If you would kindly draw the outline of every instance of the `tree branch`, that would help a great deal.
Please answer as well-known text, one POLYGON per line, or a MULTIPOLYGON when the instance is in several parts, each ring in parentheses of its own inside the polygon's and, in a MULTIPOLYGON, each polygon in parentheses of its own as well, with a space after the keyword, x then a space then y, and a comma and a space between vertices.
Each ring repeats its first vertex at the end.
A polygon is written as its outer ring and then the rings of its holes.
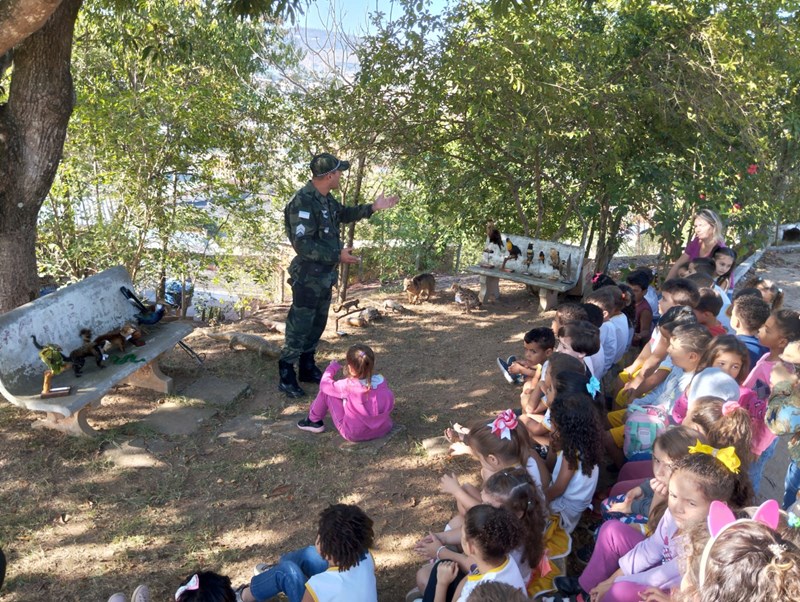
POLYGON ((1 0, 0 5, 0 55, 3 55, 40 29, 60 4, 62 0, 1 0))

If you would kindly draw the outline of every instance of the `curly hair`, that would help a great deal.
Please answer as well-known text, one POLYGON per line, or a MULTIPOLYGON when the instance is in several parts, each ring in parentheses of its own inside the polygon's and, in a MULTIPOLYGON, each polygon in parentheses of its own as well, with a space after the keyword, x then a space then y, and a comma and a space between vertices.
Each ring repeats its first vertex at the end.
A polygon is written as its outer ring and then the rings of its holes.
POLYGON ((701 492, 708 501, 719 500, 735 508, 741 508, 752 502, 753 494, 752 486, 746 470, 739 470, 738 474, 731 471, 719 460, 712 455, 701 453, 691 453, 676 461, 673 465, 673 476, 680 471, 690 474, 701 492))
POLYGON ((484 484, 483 489, 488 493, 502 502, 504 507, 519 518, 523 528, 522 543, 523 550, 522 559, 531 567, 537 566, 543 556, 545 544, 543 537, 545 526, 546 509, 539 489, 525 468, 516 468, 511 470, 498 472, 491 476, 484 484))
MULTIPOLYGON (((686 598, 699 602, 735 602, 755 600, 800 600, 800 549, 793 543, 783 538, 768 526, 754 520, 730 525, 713 541, 707 553, 704 582, 686 592, 686 598)), ((699 546, 695 546, 693 561, 689 564, 699 569, 696 553, 699 546)))
POLYGON ((505 508, 496 508, 490 505, 481 504, 472 507, 467 511, 464 521, 464 536, 473 544, 477 546, 484 561, 491 562, 499 562, 511 551, 519 545, 522 534, 522 530, 519 519, 505 508))
POLYGON ((752 428, 750 414, 745 408, 739 407, 731 411, 727 415, 723 414, 724 400, 716 397, 706 396, 695 400, 693 409, 687 418, 705 434, 709 444, 715 448, 734 447, 743 466, 739 470, 746 470, 750 460, 751 452, 752 428))
POLYGON ((525 466, 529 460, 532 443, 525 427, 520 422, 510 433, 511 439, 503 439, 497 434, 492 433, 491 423, 484 419, 473 421, 468 426, 469 432, 464 438, 464 442, 475 452, 483 457, 494 455, 499 461, 507 466, 516 465, 525 466))
POLYGON ((526 602, 530 599, 521 590, 506 583, 495 581, 484 581, 475 587, 468 597, 466 602, 526 602))
POLYGON ((199 587, 194 590, 184 590, 177 599, 177 602, 236 602, 236 595, 233 589, 230 578, 211 571, 204 571, 195 573, 185 579, 180 586, 186 585, 197 574, 199 587))
POLYGON ((790 342, 800 339, 800 315, 796 311, 788 309, 778 309, 773 311, 771 315, 778 327, 782 336, 790 342))
POLYGON ((597 412, 588 393, 579 393, 571 395, 558 395, 551 405, 551 420, 554 430, 551 436, 551 443, 554 449, 563 453, 563 459, 571 469, 577 471, 580 465, 583 474, 590 477, 595 466, 599 465, 603 455, 602 435, 603 431, 597 412))
POLYGON ((750 358, 748 349, 742 341, 734 335, 721 335, 714 338, 706 350, 701 359, 698 367, 698 371, 711 367, 720 355, 724 353, 735 353, 740 357, 741 365, 736 381, 740 384, 745 380, 750 371, 750 358))
POLYGON ((770 316, 771 310, 769 304, 760 297, 747 295, 736 298, 733 302, 732 306, 736 316, 746 329, 750 331, 756 331, 761 328, 770 316))
POLYGON ((320 553, 327 560, 342 570, 347 570, 358 565, 372 545, 374 540, 373 521, 356 505, 335 504, 329 506, 320 513, 319 517, 318 530, 320 553))

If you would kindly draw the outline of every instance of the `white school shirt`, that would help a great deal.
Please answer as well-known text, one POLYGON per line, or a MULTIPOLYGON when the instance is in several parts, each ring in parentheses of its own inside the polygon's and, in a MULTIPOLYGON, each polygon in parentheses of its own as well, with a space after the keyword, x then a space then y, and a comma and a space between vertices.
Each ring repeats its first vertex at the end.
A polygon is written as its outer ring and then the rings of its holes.
POLYGON ((604 367, 605 356, 601 340, 600 350, 594 354, 585 358, 586 363, 590 368, 590 372, 599 380, 601 380, 605 374, 604 367))
POLYGON ((342 572, 336 567, 331 567, 322 573, 312 576, 306 583, 305 587, 316 602, 378 602, 374 560, 368 552, 365 558, 356 566, 342 572))
POLYGON ((600 329, 600 337, 601 347, 604 353, 604 357, 603 374, 607 373, 616 360, 617 348, 617 340, 616 329, 609 319, 609 321, 604 321, 600 329))
POLYGON ((616 352, 614 362, 619 361, 627 350, 628 346, 628 341, 629 329, 627 317, 623 314, 618 314, 608 321, 613 325, 616 338, 616 352))
MULTIPOLYGON (((571 478, 565 490, 561 495, 550 502, 550 510, 560 515, 562 528, 569 534, 576 528, 583 511, 590 507, 596 488, 599 475, 599 466, 594 466, 590 477, 582 473, 582 465, 580 461, 578 467, 571 478)), ((559 451, 553 473, 551 484, 556 482, 563 463, 563 453, 559 451)))
POLYGON ((720 288, 717 284, 714 284, 714 290, 719 294, 723 301, 723 305, 717 317, 719 321, 726 329, 731 334, 735 334, 730 323, 731 318, 727 314, 727 310, 731 303, 730 298, 727 293, 720 288))
POLYGON ((658 305, 658 294, 653 286, 649 286, 644 296, 645 300, 647 301, 651 308, 653 316, 653 321, 656 322, 661 316, 659 312, 658 305))
POLYGON ((466 602, 472 592, 479 584, 489 581, 495 581, 507 584, 518 589, 527 595, 526 588, 526 584, 516 563, 511 556, 507 556, 503 564, 483 574, 474 574, 468 575, 457 602, 466 602))

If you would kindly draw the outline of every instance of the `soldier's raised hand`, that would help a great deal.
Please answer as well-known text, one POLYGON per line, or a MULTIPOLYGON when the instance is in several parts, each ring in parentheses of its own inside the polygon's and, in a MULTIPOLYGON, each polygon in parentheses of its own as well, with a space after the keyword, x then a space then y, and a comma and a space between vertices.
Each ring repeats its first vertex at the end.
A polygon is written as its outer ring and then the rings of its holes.
POLYGON ((399 202, 399 195, 393 195, 387 198, 382 192, 375 200, 373 203, 373 208, 375 211, 379 211, 392 208, 399 202))

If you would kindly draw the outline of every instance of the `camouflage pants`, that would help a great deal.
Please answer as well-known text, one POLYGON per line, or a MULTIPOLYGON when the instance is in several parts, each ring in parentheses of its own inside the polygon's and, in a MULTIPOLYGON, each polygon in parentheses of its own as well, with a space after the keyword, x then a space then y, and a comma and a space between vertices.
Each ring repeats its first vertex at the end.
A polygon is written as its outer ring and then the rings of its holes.
POLYGON ((286 321, 285 343, 279 360, 294 364, 302 353, 315 351, 318 343, 326 326, 332 295, 332 286, 328 283, 330 278, 324 277, 322 283, 318 280, 307 280, 302 282, 292 281, 293 300, 286 321))

